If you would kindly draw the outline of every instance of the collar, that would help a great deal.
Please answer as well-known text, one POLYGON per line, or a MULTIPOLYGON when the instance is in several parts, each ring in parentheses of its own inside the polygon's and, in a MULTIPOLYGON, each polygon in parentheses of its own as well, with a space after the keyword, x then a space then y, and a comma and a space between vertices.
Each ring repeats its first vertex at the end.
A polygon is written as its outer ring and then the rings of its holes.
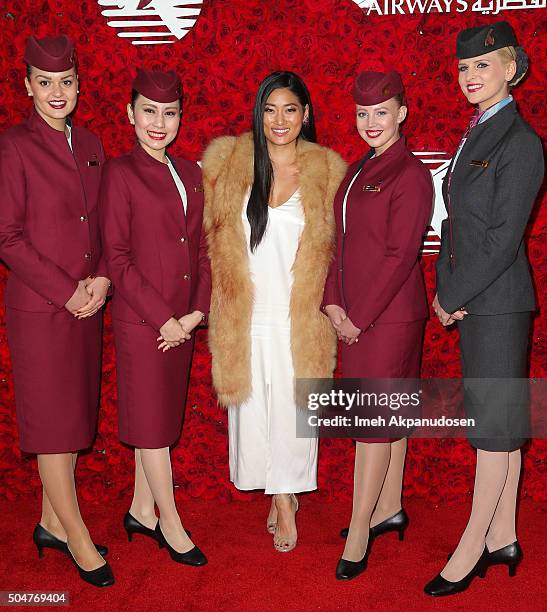
POLYGON ((67 141, 65 131, 59 131, 49 125, 37 111, 34 107, 33 110, 27 122, 27 123, 31 129, 38 132, 54 142, 62 143, 67 141))
MULTIPOLYGON (((163 163, 152 156, 137 142, 137 143, 131 152, 131 154, 138 162, 151 167, 159 168, 161 167, 168 168, 167 164, 163 163)), ((172 163, 174 161, 171 159, 172 163)))
POLYGON ((477 124, 482 124, 495 114, 500 110, 509 104, 513 101, 512 95, 510 95, 490 107, 481 113, 480 117, 477 124))
MULTIPOLYGON (((401 156, 406 150, 406 139, 404 135, 400 135, 400 138, 381 154, 382 155, 372 157, 368 160, 368 164, 373 163, 380 163, 381 160, 392 159, 401 156)), ((374 149, 372 148, 368 152, 367 157, 374 154, 374 149)))

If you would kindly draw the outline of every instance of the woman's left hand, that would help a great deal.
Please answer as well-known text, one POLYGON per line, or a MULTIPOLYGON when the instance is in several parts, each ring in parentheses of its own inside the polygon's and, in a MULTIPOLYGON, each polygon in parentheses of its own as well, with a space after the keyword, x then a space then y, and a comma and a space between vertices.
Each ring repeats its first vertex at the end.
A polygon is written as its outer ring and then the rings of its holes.
POLYGON ((357 328, 352 322, 348 316, 337 326, 337 334, 339 339, 349 345, 358 342, 358 337, 361 333, 361 329, 357 328))
MULTIPOLYGON (((200 311, 196 310, 178 319, 179 322, 185 331, 189 334, 202 322, 204 318, 204 314, 200 311)), ((172 347, 164 341, 158 347, 158 349, 163 349, 164 352, 172 347)))
POLYGON ((179 321, 183 328, 189 333, 193 331, 204 319, 204 314, 200 311, 196 310, 191 313, 185 315, 179 319, 179 321))
POLYGON ((456 312, 451 314, 447 313, 442 307, 439 302, 438 298, 438 294, 436 294, 434 299, 432 305, 438 318, 440 322, 443 326, 448 326, 452 324, 457 320, 462 320, 469 313, 463 308, 456 312))
POLYGON ((107 294, 111 283, 109 279, 105 277, 88 277, 84 282, 86 286, 86 289, 91 299, 86 305, 75 313, 76 318, 81 319, 92 316, 98 312, 105 303, 107 294))

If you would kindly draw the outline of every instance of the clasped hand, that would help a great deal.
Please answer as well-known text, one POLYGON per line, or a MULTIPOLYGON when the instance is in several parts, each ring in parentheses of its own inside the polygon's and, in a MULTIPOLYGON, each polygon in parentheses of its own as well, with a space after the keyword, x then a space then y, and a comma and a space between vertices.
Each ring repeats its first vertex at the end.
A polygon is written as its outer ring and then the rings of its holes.
POLYGON ((170 349, 178 346, 186 341, 191 339, 191 333, 196 326, 203 320, 203 314, 199 311, 195 311, 177 319, 172 317, 159 329, 161 335, 156 339, 159 342, 158 349, 164 352, 170 349))
POLYGON ((438 294, 436 294, 434 299, 432 305, 438 318, 440 322, 444 326, 448 326, 452 324, 458 320, 463 320, 465 316, 469 313, 463 308, 451 314, 445 311, 440 304, 438 298, 438 294))
POLYGON ((92 277, 90 276, 83 280, 80 280, 74 293, 65 305, 65 308, 70 312, 78 319, 88 318, 96 314, 105 303, 108 290, 110 286, 110 280, 105 277, 92 277))
POLYGON ((325 307, 325 311, 330 321, 337 333, 338 339, 349 345, 359 341, 357 340, 362 330, 355 326, 347 315, 343 308, 337 305, 329 305, 325 307))

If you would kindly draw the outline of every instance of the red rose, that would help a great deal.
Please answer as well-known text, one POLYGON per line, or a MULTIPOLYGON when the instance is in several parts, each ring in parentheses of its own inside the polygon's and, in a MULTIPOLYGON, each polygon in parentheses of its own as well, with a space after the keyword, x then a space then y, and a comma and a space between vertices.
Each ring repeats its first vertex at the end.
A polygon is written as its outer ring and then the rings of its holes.
MULTIPOLYGON (((271 5, 257 0, 236 3, 210 3, 188 35, 170 46, 134 46, 107 26, 98 4, 53 0, 40 4, 41 11, 29 0, 11 0, 2 20, 0 70, 4 80, 0 89, 0 132, 26 119, 32 107, 23 84, 24 70, 21 60, 27 35, 66 31, 77 43, 81 96, 74 120, 101 136, 108 156, 123 154, 134 145, 134 133, 125 114, 135 68, 139 65, 161 69, 175 69, 183 78, 185 94, 181 130, 172 151, 197 161, 212 137, 249 131, 254 100, 260 81, 274 70, 291 69, 304 77, 312 94, 320 143, 333 148, 351 162, 363 156, 367 148, 356 132, 351 88, 355 73, 380 61, 402 72, 411 111, 403 129, 414 150, 454 152, 472 110, 457 85, 457 66, 451 50, 457 30, 469 25, 469 14, 436 15, 420 26, 420 16, 367 15, 353 2, 279 0, 271 5)), ((262 493, 238 492, 228 480, 226 412, 218 408, 212 388, 206 329, 196 332, 196 343, 184 426, 180 442, 171 452, 179 499, 198 496, 225 501, 262 499, 262 493)), ((104 330, 103 374, 99 431, 94 451, 82 457, 78 467, 78 481, 84 499, 102 500, 129 493, 133 479, 133 452, 119 444, 117 429, 117 398, 114 351, 109 307, 104 330)), ((438 502, 464 500, 473 486, 474 452, 465 440, 434 440, 410 439, 405 484, 407 493, 438 502)), ((22 458, 18 445, 12 378, 2 310, 0 311, 0 468, 4 477, 0 483, 0 499, 12 499, 42 492, 34 459, 22 458)), ((325 500, 351 500, 354 447, 350 440, 321 440, 318 496, 325 500)), ((457 332, 441 328, 433 314, 426 326, 422 367, 422 376, 456 378, 461 375, 457 332)), ((514 91, 524 118, 537 129, 541 128, 544 109, 541 63, 536 61, 528 79, 514 91)), ((524 459, 522 494, 540 502, 547 498, 543 457, 547 449, 543 440, 533 440, 524 459)), ((536 288, 544 287, 547 275, 545 260, 546 207, 538 206, 528 230, 528 247, 536 288)), ((530 373, 538 377, 545 377, 546 291, 538 291, 540 311, 534 322, 530 373)), ((545 41, 534 35, 536 17, 529 11, 514 11, 510 18, 533 60, 543 56, 545 41)), ((430 303, 435 292, 435 256, 421 258, 430 303)), ((8 271, 0 265, 0 300, 8 271)))

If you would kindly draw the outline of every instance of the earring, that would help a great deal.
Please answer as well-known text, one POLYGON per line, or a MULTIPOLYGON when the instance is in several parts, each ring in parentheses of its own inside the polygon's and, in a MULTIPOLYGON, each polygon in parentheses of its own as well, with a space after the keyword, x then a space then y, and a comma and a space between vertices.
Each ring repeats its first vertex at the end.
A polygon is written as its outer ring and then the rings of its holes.
POLYGON ((29 97, 33 97, 33 94, 31 92, 27 92, 27 96, 29 97))

